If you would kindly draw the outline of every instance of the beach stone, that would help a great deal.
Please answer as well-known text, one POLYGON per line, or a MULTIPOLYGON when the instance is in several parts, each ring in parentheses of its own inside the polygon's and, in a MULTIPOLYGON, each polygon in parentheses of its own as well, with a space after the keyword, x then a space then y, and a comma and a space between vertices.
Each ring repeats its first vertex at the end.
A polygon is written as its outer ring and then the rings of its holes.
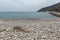
MULTIPOLYGON (((60 40, 60 21, 36 21, 38 22, 34 21, 34 22, 27 20, 29 21, 24 20, 26 21, 21 20, 19 21, 10 21, 4 22, 6 24, 1 25, 0 26, 0 40, 60 40), (13 25, 12 26, 12 24, 13 24, 13 25), (16 31, 17 30, 19 31, 16 31)), ((2 24, 2 22, 0 23, 1 24, 2 24)))

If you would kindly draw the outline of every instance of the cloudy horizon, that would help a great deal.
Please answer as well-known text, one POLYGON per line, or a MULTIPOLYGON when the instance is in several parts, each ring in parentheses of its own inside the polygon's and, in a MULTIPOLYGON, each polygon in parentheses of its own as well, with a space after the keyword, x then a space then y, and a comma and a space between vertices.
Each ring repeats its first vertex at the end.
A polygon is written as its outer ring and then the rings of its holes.
POLYGON ((11 11, 36 11, 44 7, 52 5, 57 3, 60 2, 60 0, 0 0, 0 12, 3 11, 5 12, 8 11, 6 12, 11 11))

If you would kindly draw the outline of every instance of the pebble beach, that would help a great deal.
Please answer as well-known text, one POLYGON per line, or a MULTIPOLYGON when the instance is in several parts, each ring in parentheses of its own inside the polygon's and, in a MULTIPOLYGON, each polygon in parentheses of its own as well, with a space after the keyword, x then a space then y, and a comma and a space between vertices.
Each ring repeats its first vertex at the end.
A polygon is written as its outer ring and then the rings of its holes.
POLYGON ((51 21, 37 20, 0 20, 0 40, 60 40, 60 21, 51 21))

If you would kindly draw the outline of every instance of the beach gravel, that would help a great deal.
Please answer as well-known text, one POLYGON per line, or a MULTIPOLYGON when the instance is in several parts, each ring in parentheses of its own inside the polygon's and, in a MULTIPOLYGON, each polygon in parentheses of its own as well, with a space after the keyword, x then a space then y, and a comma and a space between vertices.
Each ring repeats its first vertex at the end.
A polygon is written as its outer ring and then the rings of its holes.
POLYGON ((60 21, 44 21, 34 20, 36 21, 30 20, 16 20, 14 21, 0 21, 0 40, 60 40, 60 21))

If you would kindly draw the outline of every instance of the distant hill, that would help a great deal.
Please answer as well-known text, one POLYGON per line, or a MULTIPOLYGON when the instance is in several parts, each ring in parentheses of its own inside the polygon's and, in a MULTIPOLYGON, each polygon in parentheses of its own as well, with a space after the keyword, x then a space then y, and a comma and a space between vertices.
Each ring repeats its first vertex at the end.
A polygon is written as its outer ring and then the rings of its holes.
POLYGON ((40 12, 51 11, 53 11, 60 12, 60 3, 56 3, 58 4, 55 4, 51 6, 43 8, 37 11, 40 12))

